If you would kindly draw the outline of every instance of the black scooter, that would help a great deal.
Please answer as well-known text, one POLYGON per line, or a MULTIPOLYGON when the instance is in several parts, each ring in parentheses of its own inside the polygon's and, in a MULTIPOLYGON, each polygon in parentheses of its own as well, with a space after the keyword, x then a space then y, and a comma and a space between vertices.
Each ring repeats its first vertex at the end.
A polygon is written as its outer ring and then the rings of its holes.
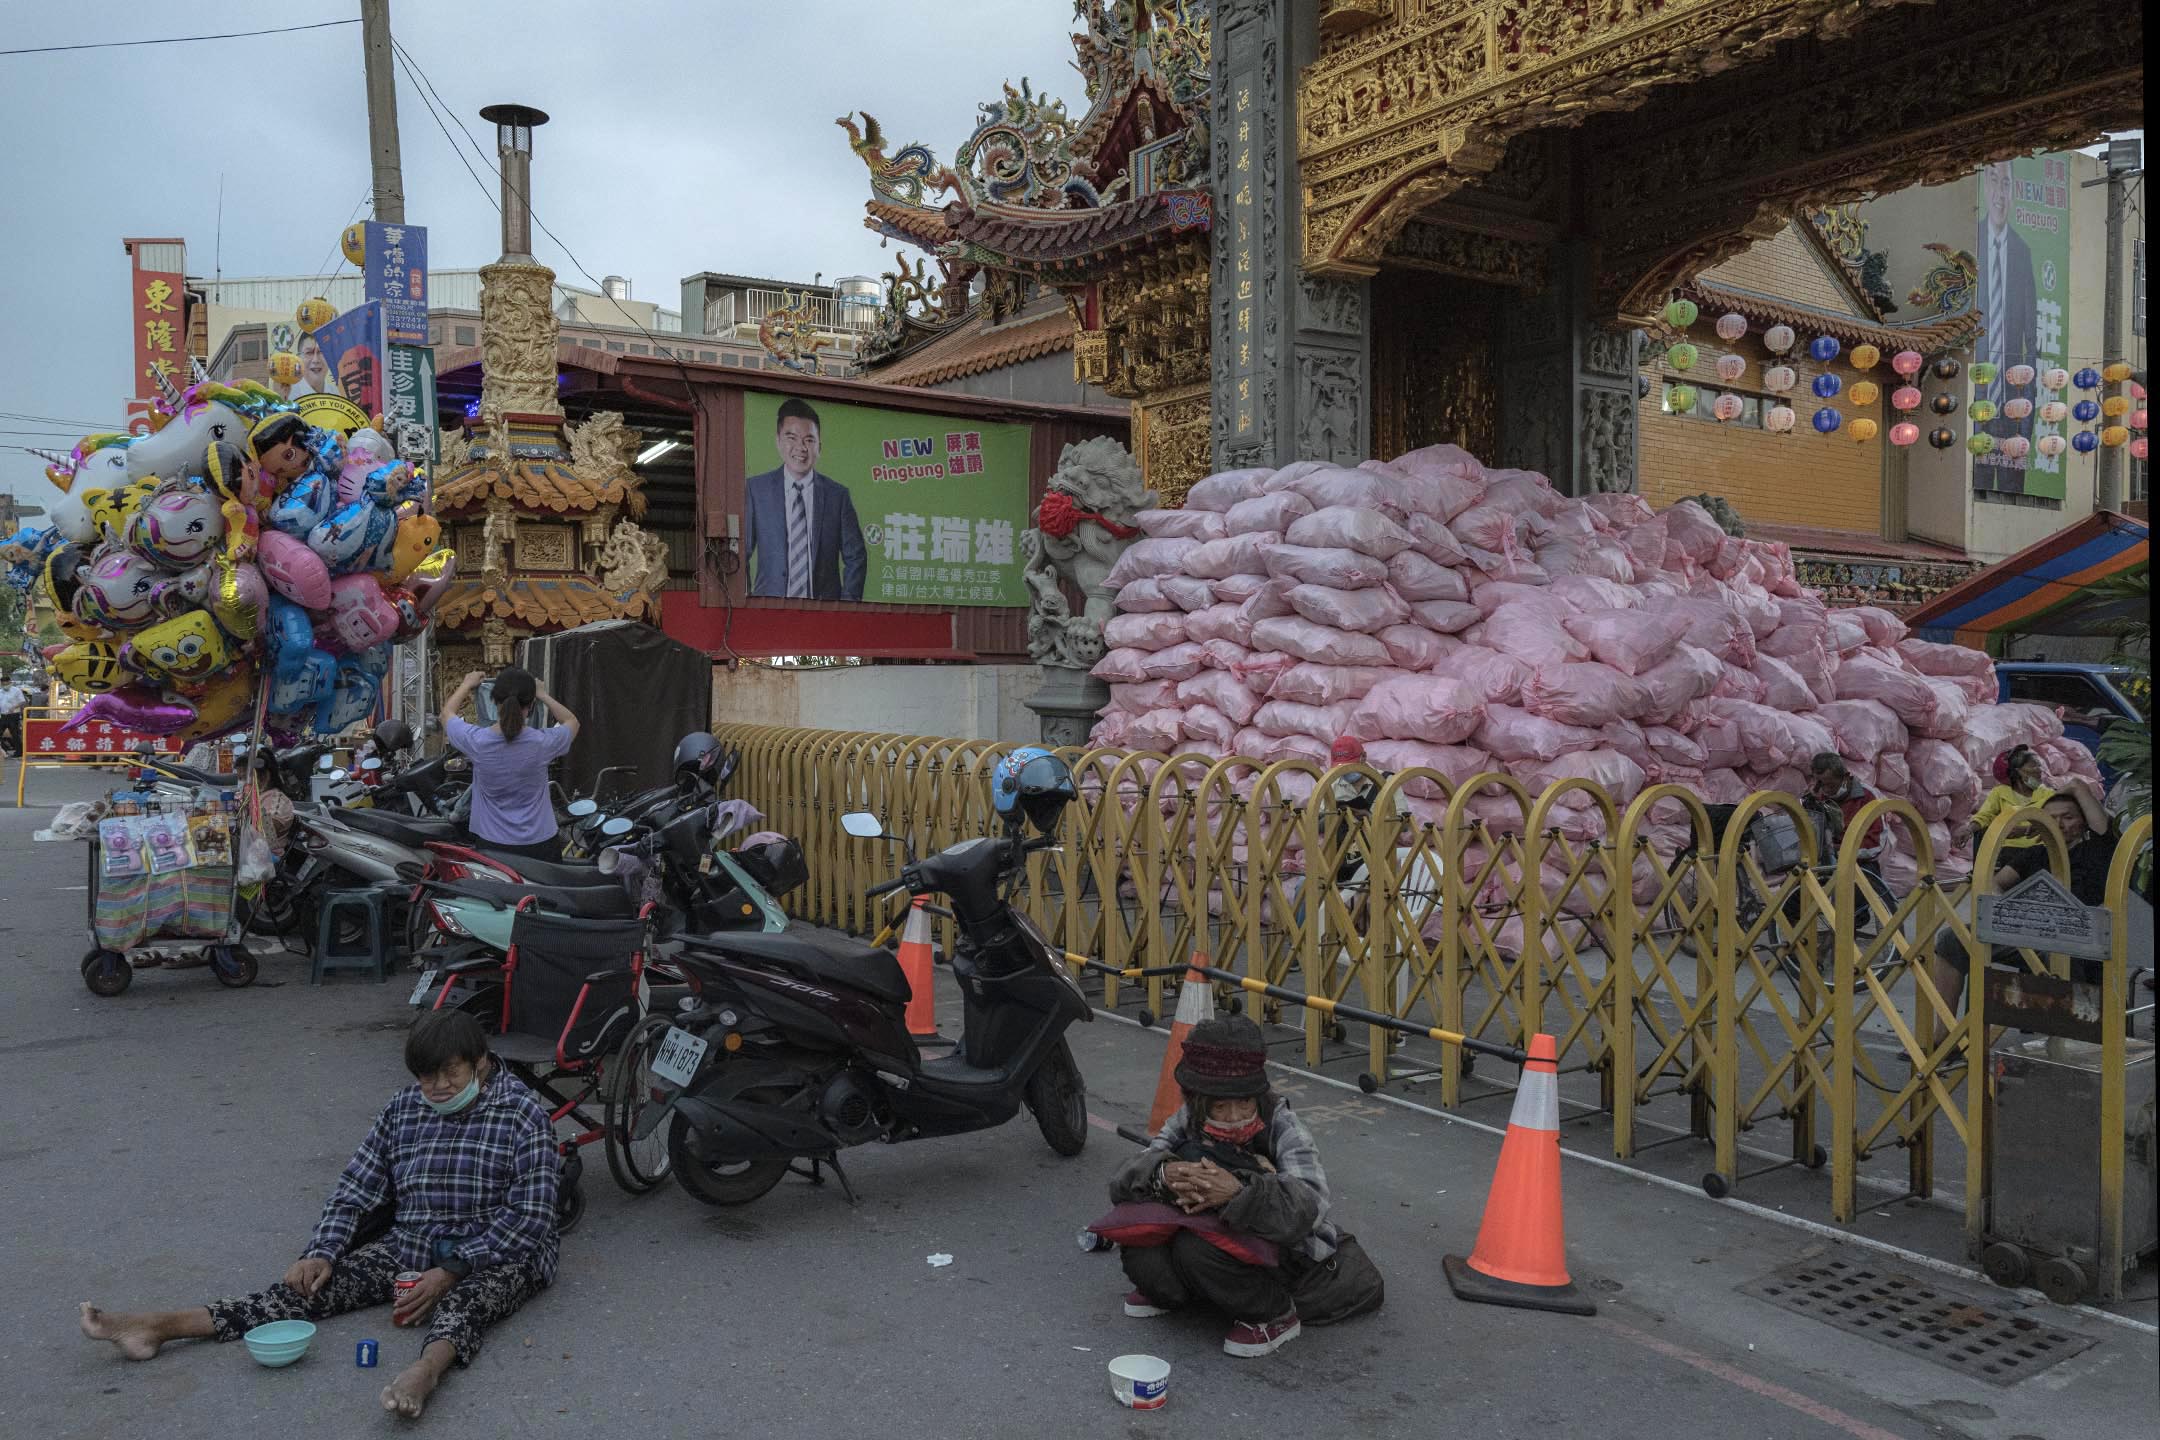
MULTIPOLYGON (((1062 1156, 1079 1154, 1087 1136, 1086 1089, 1063 1033, 1072 1022, 1093 1020, 1092 1010, 1059 951, 1010 900, 1028 854, 1054 845, 1048 838, 1024 841, 1017 829, 1003 837, 971 840, 905 865, 901 877, 872 888, 872 897, 898 889, 949 896, 961 937, 951 966, 964 992, 964 1033, 955 1053, 925 1060, 904 1024, 910 985, 891 954, 834 931, 799 925, 774 933, 683 935, 672 957, 693 992, 678 1015, 646 1021, 652 1099, 632 1122, 639 1139, 668 1124, 671 1169, 685 1191, 711 1205, 743 1204, 760 1197, 802 1160, 814 1182, 828 1166, 854 1200, 836 1153, 847 1146, 965 1133, 1003 1125, 1027 1105, 1049 1145, 1062 1156)), ((849 835, 892 840, 875 816, 857 813, 842 818, 849 835)))

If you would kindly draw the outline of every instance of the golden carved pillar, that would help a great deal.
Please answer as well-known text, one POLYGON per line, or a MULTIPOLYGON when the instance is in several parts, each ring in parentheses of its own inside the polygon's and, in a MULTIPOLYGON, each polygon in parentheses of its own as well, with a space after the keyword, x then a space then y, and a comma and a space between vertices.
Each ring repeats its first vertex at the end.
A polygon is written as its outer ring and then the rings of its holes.
POLYGON ((560 326, 552 306, 555 272, 540 263, 505 258, 482 269, 481 321, 483 358, 482 425, 494 430, 505 413, 562 416, 555 355, 560 326))

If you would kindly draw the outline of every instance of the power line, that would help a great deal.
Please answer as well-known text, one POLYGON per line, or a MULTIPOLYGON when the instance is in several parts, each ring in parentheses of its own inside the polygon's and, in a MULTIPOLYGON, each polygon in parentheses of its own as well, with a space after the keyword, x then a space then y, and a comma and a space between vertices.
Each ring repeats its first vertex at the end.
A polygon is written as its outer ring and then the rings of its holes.
POLYGON ((83 51, 201 42, 291 33, 360 24, 356 18, 284 27, 237 32, 60 45, 0 50, 0 56, 83 51))

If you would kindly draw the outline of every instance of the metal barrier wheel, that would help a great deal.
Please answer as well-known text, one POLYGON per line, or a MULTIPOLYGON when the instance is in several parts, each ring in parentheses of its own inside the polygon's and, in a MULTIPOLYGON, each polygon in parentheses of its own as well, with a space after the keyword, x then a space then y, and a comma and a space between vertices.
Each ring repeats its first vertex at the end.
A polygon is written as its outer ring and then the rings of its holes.
POLYGON ((1702 1188, 1709 1197, 1715 1199, 1725 1199, 1731 1192, 1730 1183, 1724 1175, 1715 1171, 1704 1174, 1701 1182, 1702 1188))
POLYGON ((2020 1246, 2006 1242, 1997 1242, 1986 1246, 1981 1258, 1983 1270, 1991 1281, 2007 1288, 2019 1288, 2027 1284, 2031 1275, 2030 1258, 2020 1246))
POLYGON ((2039 1262, 2035 1269, 2034 1279, 2038 1287, 2049 1300, 2061 1305, 2073 1304, 2082 1298, 2087 1288, 2086 1277, 2081 1267, 2073 1261, 2059 1257, 2050 1257, 2039 1262))

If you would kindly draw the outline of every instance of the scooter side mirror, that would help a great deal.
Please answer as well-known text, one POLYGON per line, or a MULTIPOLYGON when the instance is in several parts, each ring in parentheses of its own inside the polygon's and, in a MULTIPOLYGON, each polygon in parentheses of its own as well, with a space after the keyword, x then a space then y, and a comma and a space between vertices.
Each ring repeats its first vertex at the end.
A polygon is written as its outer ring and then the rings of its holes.
POLYGON ((383 768, 383 763, 378 757, 370 756, 360 761, 359 768, 365 772, 377 772, 383 768))
POLYGON ((316 769, 327 772, 333 770, 335 763, 331 755, 326 753, 318 757, 316 769))
POLYGON ((334 768, 328 771, 328 778, 334 782, 341 782, 349 778, 348 772, 341 768, 334 768))
POLYGON ((855 838, 875 839, 885 838, 886 832, 881 820, 876 815, 869 812, 851 812, 843 815, 841 822, 844 832, 855 838))
POLYGON ((632 828, 632 821, 626 817, 617 816, 606 820, 599 826, 602 834, 611 837, 617 837, 628 833, 632 828))
POLYGON ((574 818, 581 819, 595 814, 598 810, 597 803, 591 799, 580 799, 570 803, 566 808, 568 815, 574 818))

